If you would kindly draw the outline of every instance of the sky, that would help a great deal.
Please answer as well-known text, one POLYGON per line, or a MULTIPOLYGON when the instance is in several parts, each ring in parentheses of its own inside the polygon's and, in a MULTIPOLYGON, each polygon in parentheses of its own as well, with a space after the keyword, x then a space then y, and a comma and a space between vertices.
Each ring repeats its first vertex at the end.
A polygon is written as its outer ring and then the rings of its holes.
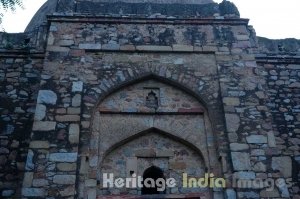
MULTIPOLYGON (((258 36, 266 37, 272 39, 295 38, 300 39, 300 14, 299 10, 300 6, 300 0, 286 0, 282 1, 278 0, 229 0, 237 6, 240 12, 242 18, 246 18, 250 19, 249 24, 254 27, 258 36)), ((24 9, 18 8, 15 13, 9 12, 4 13, 3 21, 2 26, 6 32, 23 32, 29 22, 35 13, 41 6, 46 0, 23 0, 24 5, 24 9)), ((223 0, 213 0, 219 3, 223 0)))

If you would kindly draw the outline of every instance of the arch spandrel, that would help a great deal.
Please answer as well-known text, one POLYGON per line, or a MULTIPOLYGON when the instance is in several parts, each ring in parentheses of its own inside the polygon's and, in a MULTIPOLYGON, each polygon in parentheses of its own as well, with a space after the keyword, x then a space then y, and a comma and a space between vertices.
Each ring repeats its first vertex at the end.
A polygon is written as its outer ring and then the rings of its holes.
POLYGON ((99 151, 100 154, 105 154, 108 149, 113 146, 117 143, 130 137, 138 134, 151 128, 159 129, 163 131, 168 132, 177 137, 188 142, 193 143, 198 149, 203 151, 204 154, 206 154, 207 145, 206 142, 206 135, 203 116, 201 115, 178 115, 159 115, 155 116, 151 115, 134 115, 112 114, 102 114, 99 121, 100 125, 99 138, 100 136, 99 151))
POLYGON ((174 87, 160 82, 155 80, 147 80, 136 84, 131 85, 116 92, 112 94, 108 97, 100 104, 98 108, 100 112, 121 112, 136 113, 134 112, 143 113, 150 113, 154 112, 158 113, 163 112, 169 113, 174 112, 180 113, 187 112, 194 112, 203 113, 205 109, 203 107, 195 98, 189 95, 183 91, 178 89, 174 87), (156 99, 151 100, 153 101, 158 100, 155 102, 148 102, 152 99, 149 100, 151 93, 156 99), (150 105, 157 104, 157 107, 150 105))

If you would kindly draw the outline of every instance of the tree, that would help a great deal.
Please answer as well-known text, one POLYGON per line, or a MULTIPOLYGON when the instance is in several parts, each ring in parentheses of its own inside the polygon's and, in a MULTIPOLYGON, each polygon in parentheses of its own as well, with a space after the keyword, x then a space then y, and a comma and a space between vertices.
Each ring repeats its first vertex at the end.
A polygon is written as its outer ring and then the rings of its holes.
POLYGON ((2 23, 3 11, 12 10, 10 11, 15 11, 17 7, 23 7, 23 1, 21 0, 0 0, 0 24, 2 23))

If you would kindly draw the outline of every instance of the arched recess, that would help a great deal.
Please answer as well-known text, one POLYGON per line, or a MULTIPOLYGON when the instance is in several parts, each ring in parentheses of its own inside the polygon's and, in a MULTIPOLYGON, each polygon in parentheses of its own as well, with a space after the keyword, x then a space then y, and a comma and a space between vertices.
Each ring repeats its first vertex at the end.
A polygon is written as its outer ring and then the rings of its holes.
MULTIPOLYGON (((203 157, 208 172, 214 172, 217 176, 221 175, 220 165, 218 161, 218 156, 216 151, 217 147, 214 142, 215 137, 209 115, 209 105, 200 98, 201 94, 195 92, 186 86, 175 81, 151 74, 146 74, 132 80, 125 81, 111 88, 109 92, 102 94, 94 111, 92 121, 89 154, 87 154, 89 161, 88 163, 80 162, 88 168, 88 176, 93 176, 99 180, 99 168, 104 157, 111 151, 120 146, 133 138, 146 134, 150 130, 158 130, 162 135, 166 135, 172 140, 180 140, 180 143, 184 143, 191 148, 198 150, 203 157), (160 100, 165 93, 161 91, 167 91, 168 97, 159 102, 160 107, 156 108, 145 106, 145 98, 145 93, 154 93, 160 100), (121 109, 117 107, 112 108, 104 105, 111 104, 119 104, 120 106, 126 102, 133 102, 138 98, 135 109, 121 109), (132 91, 142 92, 140 94, 130 99, 132 91), (168 109, 163 106, 165 104, 170 105, 174 108, 168 109), (179 100, 183 100, 180 106, 174 105, 179 100), (128 94, 129 98, 124 98, 119 96, 127 96, 128 94), (110 100, 116 100, 111 103, 110 100), (144 93, 143 89, 147 89, 144 93), (170 101, 165 99, 173 99, 170 101)), ((132 106, 136 103, 126 103, 132 106)))
MULTIPOLYGON (((193 89, 188 83, 178 82, 177 80, 170 78, 166 78, 162 76, 160 76, 154 73, 143 73, 137 75, 133 78, 126 79, 123 81, 116 83, 107 91, 103 93, 102 93, 94 107, 98 107, 105 99, 109 98, 109 96, 127 87, 138 83, 141 82, 149 80, 153 80, 164 83, 164 84, 169 85, 183 91, 194 98, 201 103, 207 112, 208 115, 213 115, 214 110, 211 109, 209 103, 209 99, 208 99, 201 93, 197 92, 197 90, 193 89)), ((99 110, 95 109, 94 113, 98 111, 99 110)))
MULTIPOLYGON (((152 128, 133 137, 132 137, 124 143, 120 143, 107 154, 99 166, 100 169, 99 176, 102 182, 101 177, 105 174, 109 174, 113 173, 115 178, 123 178, 130 177, 134 174, 137 176, 143 176, 146 170, 150 167, 155 167, 160 168, 166 179, 173 177, 176 181, 178 190, 172 192, 177 194, 203 192, 209 192, 209 189, 205 188, 202 189, 198 188, 184 188, 182 185, 182 174, 186 172, 188 176, 198 178, 205 176, 206 168, 205 163, 199 150, 189 143, 157 129, 152 128)), ((99 190, 105 194, 127 194, 134 193, 138 195, 142 194, 143 189, 139 187, 131 189, 127 189, 122 187, 123 188, 104 188, 99 190)), ((167 189, 165 190, 166 195, 171 193, 171 189, 167 189)))
MULTIPOLYGON (((149 184, 151 185, 153 182, 153 181, 157 181, 159 178, 162 179, 166 180, 165 175, 164 177, 164 172, 159 167, 155 166, 151 166, 145 170, 143 174, 143 184, 145 184, 146 179, 153 179, 152 183, 151 181, 149 184)), ((161 187, 155 186, 153 187, 143 187, 142 189, 142 193, 140 194, 144 195, 165 194, 166 192, 166 190, 157 190, 161 187)))
POLYGON ((207 167, 209 163, 206 160, 205 162, 204 156, 201 150, 196 146, 194 144, 175 135, 156 128, 154 127, 153 127, 146 130, 133 135, 125 139, 124 139, 117 143, 113 145, 108 149, 107 149, 103 155, 103 158, 101 158, 100 165, 101 165, 103 161, 108 155, 122 146, 137 139, 150 133, 155 133, 174 141, 178 142, 194 151, 204 162, 204 166, 207 168, 205 170, 209 172, 207 167))

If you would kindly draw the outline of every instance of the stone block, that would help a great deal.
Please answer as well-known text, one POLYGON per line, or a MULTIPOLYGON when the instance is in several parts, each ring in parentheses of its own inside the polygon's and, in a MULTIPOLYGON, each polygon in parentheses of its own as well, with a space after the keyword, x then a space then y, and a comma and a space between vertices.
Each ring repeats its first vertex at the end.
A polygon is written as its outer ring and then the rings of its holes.
POLYGON ((15 192, 14 190, 3 190, 1 195, 4 197, 7 197, 12 198, 12 197, 15 192))
POLYGON ((33 149, 33 148, 36 149, 46 149, 50 147, 50 145, 48 141, 31 141, 29 147, 33 149))
POLYGON ((67 47, 53 46, 47 46, 47 50, 46 48, 47 51, 58 52, 67 52, 65 53, 69 52, 70 49, 67 47))
POLYGON ((82 92, 83 88, 83 82, 81 81, 75 81, 77 82, 73 82, 72 85, 72 92, 82 92))
POLYGON ((246 137, 247 143, 252 144, 266 144, 267 142, 267 137, 263 135, 251 135, 246 137))
POLYGON ((65 108, 58 108, 57 110, 56 108, 56 113, 59 114, 66 114, 67 112, 65 108))
POLYGON ((56 121, 61 122, 75 122, 80 121, 80 116, 78 115, 59 115, 55 116, 56 121))
POLYGON ((274 189, 269 191, 265 190, 262 190, 260 193, 260 197, 263 198, 276 198, 280 197, 280 195, 277 189, 276 188, 274 189))
POLYGON ((79 44, 79 49, 90 50, 101 50, 101 44, 97 44, 87 43, 81 43, 83 44, 79 44))
POLYGON ((26 171, 30 171, 34 169, 34 165, 33 160, 34 154, 32 150, 30 149, 29 148, 27 156, 26 163, 25 167, 26 171))
POLYGON ((50 153, 49 159, 50 161, 57 162, 76 162, 77 160, 77 153, 52 153, 51 155, 50 153))
POLYGON ((54 44, 55 38, 52 32, 49 32, 48 37, 48 38, 47 42, 48 46, 52 46, 54 44))
POLYGON ((51 25, 49 29, 51 32, 55 32, 58 31, 57 27, 55 25, 51 25))
POLYGON ((251 156, 264 156, 265 155, 265 151, 262 149, 252 149, 251 152, 251 156))
POLYGON ((136 150, 135 152, 135 156, 140 157, 156 157, 156 153, 154 149, 143 149, 139 150, 136 150))
POLYGON ((59 46, 67 47, 68 46, 74 45, 75 42, 72 40, 62 39, 64 40, 60 40, 58 43, 59 46))
POLYGON ((92 167, 96 167, 98 165, 98 161, 99 157, 96 155, 92 155, 94 156, 90 156, 89 162, 89 166, 92 167))
POLYGON ((236 199, 236 193, 234 189, 226 189, 226 199, 236 199))
POLYGON ((141 46, 136 46, 136 49, 139 51, 172 51, 172 50, 171 46, 161 46, 147 45, 143 45, 141 46))
POLYGON ((233 175, 233 176, 236 180, 239 179, 248 180, 255 179, 255 177, 256 177, 254 172, 250 172, 250 171, 248 172, 243 171, 239 172, 235 172, 233 175))
POLYGON ((86 157, 82 156, 81 158, 80 169, 79 173, 82 174, 87 174, 89 170, 89 164, 87 160, 86 162, 86 157))
POLYGON ((238 198, 245 199, 258 199, 260 198, 258 193, 257 193, 253 191, 248 191, 246 192, 238 192, 238 198))
POLYGON ((247 144, 235 143, 231 143, 230 145, 230 149, 233 151, 239 151, 248 150, 249 149, 249 145, 247 144))
POLYGON ((75 187, 73 186, 68 186, 68 187, 60 191, 60 195, 63 197, 76 195, 75 194, 75 187))
POLYGON ((228 97, 224 97, 223 99, 223 103, 224 103, 228 106, 239 106, 240 105, 240 101, 239 98, 228 97))
POLYGON ((218 51, 218 48, 215 46, 203 46, 202 49, 203 47, 203 51, 214 52, 218 51))
POLYGON ((87 198, 88 199, 96 199, 96 194, 97 196, 96 191, 96 189, 89 189, 87 195, 88 193, 87 198))
POLYGON ((260 162, 256 163, 253 167, 253 171, 258 172, 266 172, 267 168, 266 170, 266 165, 264 163, 260 162))
POLYGON ((94 179, 88 179, 86 180, 85 181, 85 187, 96 187, 97 185, 97 181, 94 179))
POLYGON ((57 184, 66 185, 70 184, 71 185, 75 184, 76 179, 76 175, 55 175, 53 178, 53 183, 57 184))
POLYGON ((48 90, 40 90, 38 94, 37 103, 40 104, 50 104, 55 105, 57 101, 57 97, 56 93, 52 92, 54 91, 48 90))
POLYGON ((11 72, 6 74, 6 78, 11 78, 20 76, 20 72, 11 72))
POLYGON ((250 157, 249 153, 239 152, 233 152, 231 153, 232 159, 233 167, 235 171, 251 170, 250 157))
POLYGON ((76 163, 57 163, 57 164, 56 166, 59 171, 75 171, 77 166, 76 163))
POLYGON ((156 153, 156 157, 173 157, 174 155, 174 151, 170 150, 158 150, 156 153))
POLYGON ((44 179, 34 179, 32 182, 33 187, 44 187, 49 185, 49 184, 48 180, 44 179))
POLYGON ((291 84, 290 83, 289 88, 300 88, 300 83, 299 82, 295 82, 291 84))
POLYGON ((35 121, 33 124, 33 126, 32 130, 35 131, 48 131, 55 130, 56 126, 56 122, 44 121, 46 122, 42 121, 35 121))
POLYGON ((72 99, 72 106, 75 107, 79 107, 81 104, 81 98, 82 98, 80 94, 76 94, 72 99))
POLYGON ((173 161, 175 162, 170 162, 169 164, 169 168, 175 170, 185 170, 187 168, 187 164, 185 162, 177 161, 173 161))
POLYGON ((69 54, 71 55, 69 56, 76 57, 80 57, 85 55, 85 50, 81 49, 71 49, 69 54))
POLYGON ((227 126, 227 130, 230 132, 236 132, 238 130, 240 123, 240 119, 238 115, 234 114, 225 114, 225 117, 227 126))
POLYGON ((39 121, 44 119, 46 115, 46 106, 41 104, 37 104, 35 113, 34 118, 34 120, 38 120, 39 121))
POLYGON ((41 188, 23 188, 22 191, 22 195, 26 197, 45 197, 46 193, 45 189, 41 188))
POLYGON ((291 157, 287 156, 281 156, 279 157, 272 157, 272 169, 275 171, 280 171, 280 173, 284 176, 282 177, 288 178, 292 176, 292 162, 291 157))
POLYGON ((80 129, 78 124, 70 124, 69 131, 69 140, 71 144, 75 144, 79 143, 79 133, 80 129))
POLYGON ((67 109, 67 114, 74 115, 80 114, 81 113, 81 109, 80 108, 76 108, 70 107, 67 109))
POLYGON ((228 136, 229 142, 237 142, 238 141, 238 137, 237 133, 228 133, 228 136))
POLYGON ((174 52, 175 51, 189 52, 193 52, 194 48, 192 45, 178 45, 176 44, 172 46, 174 52))
POLYGON ((281 179, 277 179, 277 182, 279 186, 277 186, 280 192, 282 197, 285 198, 290 198, 289 188, 288 187, 286 183, 286 180, 282 178, 281 179))
POLYGON ((296 70, 300 70, 300 65, 289 64, 287 67, 289 69, 296 70))
POLYGON ((120 50, 125 51, 135 51, 136 50, 134 45, 122 45, 121 47, 120 45, 120 50))
POLYGON ((32 186, 33 176, 33 172, 25 172, 23 180, 23 184, 22 184, 24 188, 31 187, 32 186))
POLYGON ((120 45, 118 44, 113 43, 109 43, 107 44, 103 44, 102 49, 103 50, 119 50, 120 49, 120 45))
POLYGON ((242 40, 241 41, 243 40, 245 41, 249 40, 249 36, 247 35, 236 35, 236 39, 238 40, 242 40))

